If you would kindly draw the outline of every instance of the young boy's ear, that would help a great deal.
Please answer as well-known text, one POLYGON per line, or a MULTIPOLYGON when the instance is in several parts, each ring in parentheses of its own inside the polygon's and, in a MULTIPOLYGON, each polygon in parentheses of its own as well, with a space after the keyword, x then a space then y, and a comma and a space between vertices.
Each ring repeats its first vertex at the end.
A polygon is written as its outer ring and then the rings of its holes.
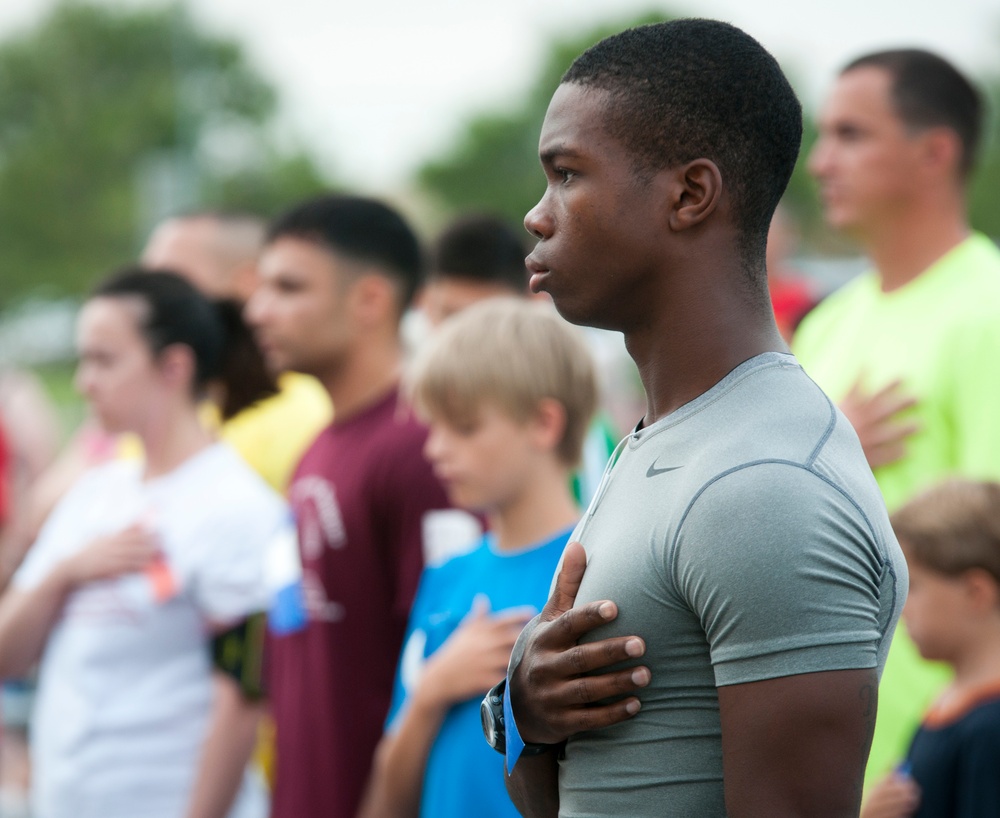
POLYGON ((566 426, 566 411, 561 402, 551 398, 543 398, 537 406, 532 423, 534 430, 535 444, 544 451, 556 451, 563 439, 566 426))
POLYGON ((1000 608, 1000 585, 990 572, 979 568, 974 568, 964 572, 963 577, 969 597, 976 610, 985 614, 1000 608))

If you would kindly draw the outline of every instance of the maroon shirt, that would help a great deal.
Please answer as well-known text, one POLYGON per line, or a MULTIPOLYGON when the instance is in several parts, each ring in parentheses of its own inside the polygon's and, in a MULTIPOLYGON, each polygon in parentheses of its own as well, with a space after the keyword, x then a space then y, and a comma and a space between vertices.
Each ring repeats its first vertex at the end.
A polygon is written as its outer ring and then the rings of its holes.
POLYGON ((289 496, 297 523, 309 622, 305 630, 270 639, 268 647, 268 691, 276 726, 276 780, 272 818, 354 818, 389 707, 394 673, 410 607, 422 568, 422 521, 427 510, 448 508, 447 497, 421 452, 427 433, 394 391, 377 404, 324 430, 305 454, 292 479, 289 496))

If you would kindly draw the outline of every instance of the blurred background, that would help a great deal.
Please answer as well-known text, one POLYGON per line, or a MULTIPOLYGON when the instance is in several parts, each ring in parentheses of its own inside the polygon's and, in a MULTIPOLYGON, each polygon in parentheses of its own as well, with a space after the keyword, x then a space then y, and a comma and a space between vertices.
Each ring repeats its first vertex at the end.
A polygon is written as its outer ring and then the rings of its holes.
MULTIPOLYGON (((73 322, 77 297, 108 270, 134 257, 155 221, 176 211, 208 207, 247 209, 270 215, 296 200, 326 187, 376 193, 396 203, 428 236, 459 210, 489 209, 519 222, 544 187, 536 156, 537 136, 547 101, 573 56, 606 34, 640 22, 694 14, 729 20, 753 33, 779 58, 800 94, 808 119, 804 158, 813 139, 816 108, 837 67, 864 50, 903 45, 928 46, 953 60, 986 88, 992 99, 989 137, 972 196, 972 223, 994 237, 1000 236, 1000 145, 996 112, 1000 104, 1000 10, 994 0, 911 1, 849 0, 826 4, 705 0, 695 4, 607 0, 505 0, 488 4, 457 0, 387 1, 362 5, 314 0, 200 0, 196 2, 5 0, 0 4, 0 368, 30 367, 40 374, 68 429, 80 412, 70 386, 73 322)), ((814 189, 801 160, 784 203, 792 228, 788 261, 823 293, 863 267, 855 248, 823 230, 814 189)))

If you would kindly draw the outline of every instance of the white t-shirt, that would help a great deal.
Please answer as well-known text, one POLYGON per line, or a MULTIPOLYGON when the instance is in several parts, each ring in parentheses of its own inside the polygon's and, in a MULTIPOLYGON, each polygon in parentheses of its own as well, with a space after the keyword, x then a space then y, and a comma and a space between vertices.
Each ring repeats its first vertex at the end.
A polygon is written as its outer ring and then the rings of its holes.
POLYGON ((32 725, 33 815, 46 818, 182 818, 191 794, 212 707, 212 673, 209 623, 224 623, 267 608, 264 555, 274 537, 287 536, 291 520, 284 502, 225 445, 216 444, 196 454, 169 474, 144 482, 141 463, 119 461, 94 469, 82 478, 55 509, 13 581, 21 591, 39 584, 59 562, 93 541, 138 521, 149 526, 159 535, 166 565, 155 582, 147 572, 91 583, 72 592, 46 644, 40 665, 37 699, 32 725), (174 590, 165 599, 163 577, 168 570, 174 590))

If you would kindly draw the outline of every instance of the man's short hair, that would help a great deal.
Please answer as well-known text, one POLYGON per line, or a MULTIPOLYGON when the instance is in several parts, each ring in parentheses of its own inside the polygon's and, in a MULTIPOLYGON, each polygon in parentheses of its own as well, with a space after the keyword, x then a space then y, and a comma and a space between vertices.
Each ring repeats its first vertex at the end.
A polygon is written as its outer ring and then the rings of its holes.
POLYGON ((457 219, 444 229, 436 241, 431 253, 430 280, 455 278, 505 287, 516 293, 526 294, 528 277, 525 262, 527 249, 522 238, 523 230, 515 231, 504 219, 486 214, 472 214, 457 219))
POLYGON ((1000 484, 993 482, 977 482, 959 479, 951 479, 922 493, 894 513, 890 519, 907 559, 942 574, 955 577, 971 569, 984 569, 1000 584, 1000 484))
POLYGON ((974 85, 948 61, 933 53, 919 49, 897 49, 877 52, 861 56, 848 64, 842 71, 842 75, 859 68, 873 67, 885 70, 891 77, 891 97, 899 117, 908 128, 916 131, 936 127, 945 127, 954 131, 960 140, 962 151, 959 162, 959 172, 966 178, 974 167, 980 139, 983 115, 983 103, 981 95, 974 85))
POLYGON ((757 41, 731 24, 703 19, 683 19, 633 28, 604 39, 578 57, 564 75, 562 81, 609 92, 606 129, 635 155, 639 176, 699 158, 711 159, 719 168, 732 208, 745 266, 755 274, 763 275, 767 231, 773 211, 784 192, 798 156, 802 131, 801 105, 776 61, 757 41))
POLYGON ((546 397, 557 401, 565 409, 566 425, 555 455, 570 468, 580 461, 585 434, 597 404, 597 378, 592 358, 579 330, 566 322, 548 305, 510 296, 486 299, 449 318, 416 358, 410 372, 410 386, 417 408, 435 418, 457 427, 473 425, 484 403, 495 407, 516 421, 527 421, 546 397))
POLYGON ((400 314, 406 309, 423 280, 423 266, 418 239, 401 215, 380 201, 358 196, 328 194, 298 204, 278 217, 271 225, 267 239, 269 243, 283 237, 291 237, 313 242, 346 259, 365 265, 372 265, 398 285, 400 314))

